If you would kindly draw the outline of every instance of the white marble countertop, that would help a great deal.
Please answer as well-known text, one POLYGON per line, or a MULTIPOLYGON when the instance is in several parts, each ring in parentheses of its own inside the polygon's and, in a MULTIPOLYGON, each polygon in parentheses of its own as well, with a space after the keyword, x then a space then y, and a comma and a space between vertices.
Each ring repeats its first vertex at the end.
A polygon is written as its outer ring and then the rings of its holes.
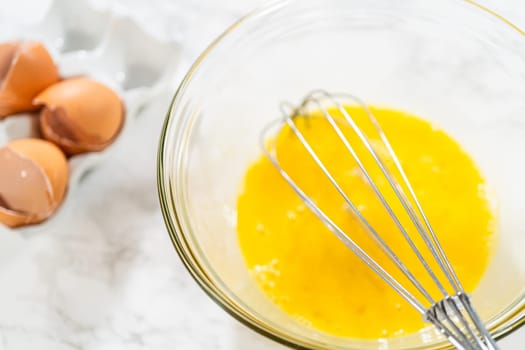
MULTIPOLYGON (((72 203, 74 216, 62 223, 51 232, 44 232, 21 244, 0 236, 3 248, 13 243, 11 251, 17 253, 0 259, 0 350, 24 350, 28 349, 71 350, 205 349, 232 350, 285 349, 240 325, 211 301, 194 282, 183 266, 173 248, 164 226, 157 198, 155 169, 158 134, 173 91, 169 91, 142 112, 133 142, 121 143, 113 159, 105 163, 89 176, 77 194, 81 200, 72 203)), ((188 62, 215 36, 227 25, 261 1, 256 0, 200 1, 179 0, 131 1, 120 0, 110 4, 119 11, 129 11, 152 31, 182 39, 186 46, 188 62)), ((34 0, 0 0, 0 18, 27 20, 45 7, 45 2, 34 0)), ((525 26, 525 6, 522 0, 508 0, 503 4, 494 0, 485 2, 525 26)), ((501 348, 509 350, 522 349, 525 342, 525 328, 501 341, 501 348)), ((94 1, 102 7, 110 2, 94 1)))

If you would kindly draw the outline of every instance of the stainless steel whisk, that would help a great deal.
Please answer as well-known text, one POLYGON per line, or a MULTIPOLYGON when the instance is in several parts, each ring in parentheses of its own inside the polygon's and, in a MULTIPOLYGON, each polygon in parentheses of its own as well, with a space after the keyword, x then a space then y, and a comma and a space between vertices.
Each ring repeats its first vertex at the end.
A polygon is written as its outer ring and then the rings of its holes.
POLYGON ((285 103, 281 109, 284 119, 270 124, 264 129, 261 138, 261 144, 266 155, 286 181, 307 206, 343 243, 422 315, 425 321, 432 323, 458 350, 496 350, 498 347, 471 304, 469 295, 465 291, 445 254, 431 225, 393 149, 375 117, 365 103, 355 96, 343 94, 333 95, 323 91, 314 91, 308 95, 296 109, 285 103), (344 190, 297 126, 295 120, 298 115, 308 117, 309 107, 314 107, 329 123, 358 166, 367 183, 373 191, 416 256, 442 295, 441 299, 435 300, 429 292, 402 261, 363 215, 344 190), (273 128, 288 125, 303 146, 333 186, 344 199, 350 209, 352 215, 419 293, 419 297, 410 292, 408 288, 390 274, 331 219, 280 165, 271 139, 273 128), (444 282, 440 279, 425 258, 381 191, 357 153, 353 142, 359 142, 369 154, 392 189, 435 262, 445 277, 444 282), (398 172, 397 176, 388 168, 370 140, 342 104, 343 99, 359 106, 365 111, 398 172), (329 108, 336 108, 344 120, 357 136, 356 140, 352 141, 346 136, 329 108), (450 286, 455 293, 448 292, 444 285, 450 286))

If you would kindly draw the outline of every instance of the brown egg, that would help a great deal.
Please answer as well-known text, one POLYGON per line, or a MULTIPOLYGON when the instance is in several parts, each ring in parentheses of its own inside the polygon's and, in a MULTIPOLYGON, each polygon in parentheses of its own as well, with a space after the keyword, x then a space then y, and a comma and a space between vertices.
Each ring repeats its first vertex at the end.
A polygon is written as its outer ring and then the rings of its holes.
POLYGON ((38 223, 43 221, 52 215, 62 202, 66 191, 69 171, 66 157, 57 146, 50 142, 38 139, 21 139, 10 142, 7 146, 0 148, 0 197, 0 222, 10 227, 15 227, 38 223))
POLYGON ((36 110, 36 108, 33 104, 33 100, 38 93, 59 80, 59 75, 58 70, 49 53, 41 43, 29 41, 27 42, 12 42, 0 44, 0 120, 8 115, 20 112, 36 110))
POLYGON ((102 150, 114 141, 122 127, 124 119, 124 107, 119 97, 114 91, 102 84, 91 79, 82 77, 64 80, 47 88, 36 97, 34 101, 35 105, 44 105, 41 115, 40 123, 43 136, 59 146, 69 155, 102 150))

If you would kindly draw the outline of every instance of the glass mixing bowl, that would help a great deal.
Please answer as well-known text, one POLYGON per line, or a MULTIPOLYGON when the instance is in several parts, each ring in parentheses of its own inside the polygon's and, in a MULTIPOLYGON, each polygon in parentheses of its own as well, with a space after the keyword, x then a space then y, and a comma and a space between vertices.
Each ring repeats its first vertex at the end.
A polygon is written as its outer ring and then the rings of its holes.
POLYGON ((352 93, 371 103, 407 110, 430 120, 456 138, 475 159, 485 175, 497 202, 499 227, 498 245, 484 279, 473 294, 473 301, 494 336, 501 337, 524 324, 525 268, 525 166, 521 158, 525 147, 525 34, 503 18, 471 1, 449 0, 327 0, 292 0, 278 2, 244 17, 230 28, 207 49, 192 67, 176 93, 162 132, 158 168, 159 193, 166 224, 175 247, 193 277, 212 298, 241 322, 265 335, 295 348, 318 349, 432 349, 447 347, 446 342, 429 329, 399 338, 371 340, 339 338, 308 327, 284 314, 262 294, 250 276, 237 243, 236 226, 236 201, 246 167, 261 154, 258 142, 261 130, 269 121, 279 117, 279 102, 286 100, 297 104, 308 91, 315 89, 352 93))

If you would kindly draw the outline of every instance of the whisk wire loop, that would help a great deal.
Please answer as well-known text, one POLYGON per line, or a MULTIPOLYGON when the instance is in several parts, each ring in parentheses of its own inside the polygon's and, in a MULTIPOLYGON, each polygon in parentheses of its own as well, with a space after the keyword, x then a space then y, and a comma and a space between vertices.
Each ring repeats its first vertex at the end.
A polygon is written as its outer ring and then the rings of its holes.
MULTIPOLYGON (((378 187, 375 183, 351 145, 348 139, 344 134, 332 115, 328 111, 321 103, 319 99, 312 98, 315 95, 310 95, 310 98, 316 105, 328 121, 346 148, 351 154, 354 160, 358 166, 361 172, 365 177, 369 186, 370 186, 381 203, 408 244, 429 275, 436 284, 445 297, 447 292, 424 258, 405 228, 401 223, 400 220, 378 187)), ((391 180, 391 175, 387 168, 372 146, 369 139, 358 127, 352 118, 348 114, 348 113, 342 106, 338 105, 339 101, 333 101, 344 113, 346 120, 364 144, 374 160, 378 163, 379 167, 394 189, 394 186, 391 180)), ((422 293, 432 305, 434 303, 433 299, 425 290, 422 293)), ((396 195, 401 199, 400 196, 396 191, 396 195)))
POLYGON ((469 299, 443 250, 435 233, 388 139, 371 111, 363 101, 352 95, 333 95, 319 89, 310 93, 296 109, 285 103, 280 107, 284 119, 270 124, 261 133, 261 145, 265 154, 283 178, 306 205, 322 222, 330 230, 355 254, 381 278, 440 331, 458 350, 497 350, 497 346, 472 306, 469 299), (296 124, 295 120, 298 116, 307 117, 312 104, 328 122, 357 165, 367 184, 372 190, 436 286, 444 297, 436 302, 429 292, 395 253, 379 233, 363 215, 347 193, 343 189, 296 124), (333 221, 297 183, 281 165, 277 156, 275 148, 276 140, 268 137, 273 128, 287 125, 316 164, 348 206, 352 216, 416 289, 427 302, 424 303, 410 291, 363 249, 339 226, 333 221), (344 133, 336 119, 325 105, 325 101, 330 103, 343 117, 380 170, 398 200, 401 204, 434 260, 454 291, 454 295, 450 295, 417 246, 370 174, 349 138, 344 133), (401 179, 401 184, 375 149, 371 141, 344 107, 338 98, 343 98, 361 107, 373 125, 395 168, 401 179), (408 191, 409 197, 405 192, 404 187, 408 191))
MULTIPOLYGON (((427 247, 456 292, 462 289, 452 269, 449 270, 443 260, 447 260, 444 254, 440 255, 439 244, 436 236, 432 241, 424 228, 413 208, 404 191, 382 159, 377 153, 368 138, 362 131, 339 101, 333 96, 323 91, 318 91, 310 95, 309 99, 320 100, 313 94, 321 94, 337 107, 344 117, 347 122, 357 135, 377 164, 400 202, 408 214, 412 222, 425 243, 427 247)), ((388 152, 402 178, 405 185, 411 193, 411 197, 415 203, 419 203, 417 197, 411 188, 412 188, 398 159, 382 129, 373 114, 365 103, 355 96, 349 95, 344 95, 345 98, 358 104, 365 112, 367 116, 374 126, 388 152)), ((440 290, 444 297, 449 295, 442 284, 418 250, 413 241, 408 235, 405 230, 402 230, 403 236, 440 290)), ((428 223, 427 228, 432 229, 424 213, 421 208, 420 214, 428 223)), ((321 108, 324 115, 329 114, 325 108, 321 108)))
MULTIPOLYGON (((456 293, 464 289, 445 254, 433 229, 431 224, 423 210, 419 200, 416 195, 401 164, 386 135, 383 131, 374 115, 363 101, 356 97, 346 95, 352 100, 358 103, 364 110, 377 131, 393 162, 400 175, 403 182, 409 193, 412 200, 415 204, 419 214, 423 220, 427 229, 430 234, 430 238, 425 230, 405 193, 400 186, 396 185, 390 172, 387 167, 383 167, 385 170, 385 175, 394 189, 405 209, 414 223, 428 248, 431 252, 454 289, 456 293)), ((329 94, 325 94, 343 113, 347 121, 352 119, 340 102, 335 99, 329 94)))
MULTIPOLYGON (((294 123, 294 118, 286 118, 286 122, 290 128, 303 145, 309 154, 335 188, 343 198, 350 208, 352 213, 376 243, 377 243, 384 253, 388 255, 396 265, 411 282, 422 295, 432 304, 434 300, 412 273, 394 252, 360 212, 341 187, 337 182, 326 166, 317 155, 308 141, 304 137, 294 123)), ((360 168, 362 172, 387 210, 394 220, 398 228, 408 237, 408 233, 404 229, 391 208, 382 194, 375 184, 359 158, 357 154, 331 116, 328 114, 325 115, 330 122, 360 168)))

